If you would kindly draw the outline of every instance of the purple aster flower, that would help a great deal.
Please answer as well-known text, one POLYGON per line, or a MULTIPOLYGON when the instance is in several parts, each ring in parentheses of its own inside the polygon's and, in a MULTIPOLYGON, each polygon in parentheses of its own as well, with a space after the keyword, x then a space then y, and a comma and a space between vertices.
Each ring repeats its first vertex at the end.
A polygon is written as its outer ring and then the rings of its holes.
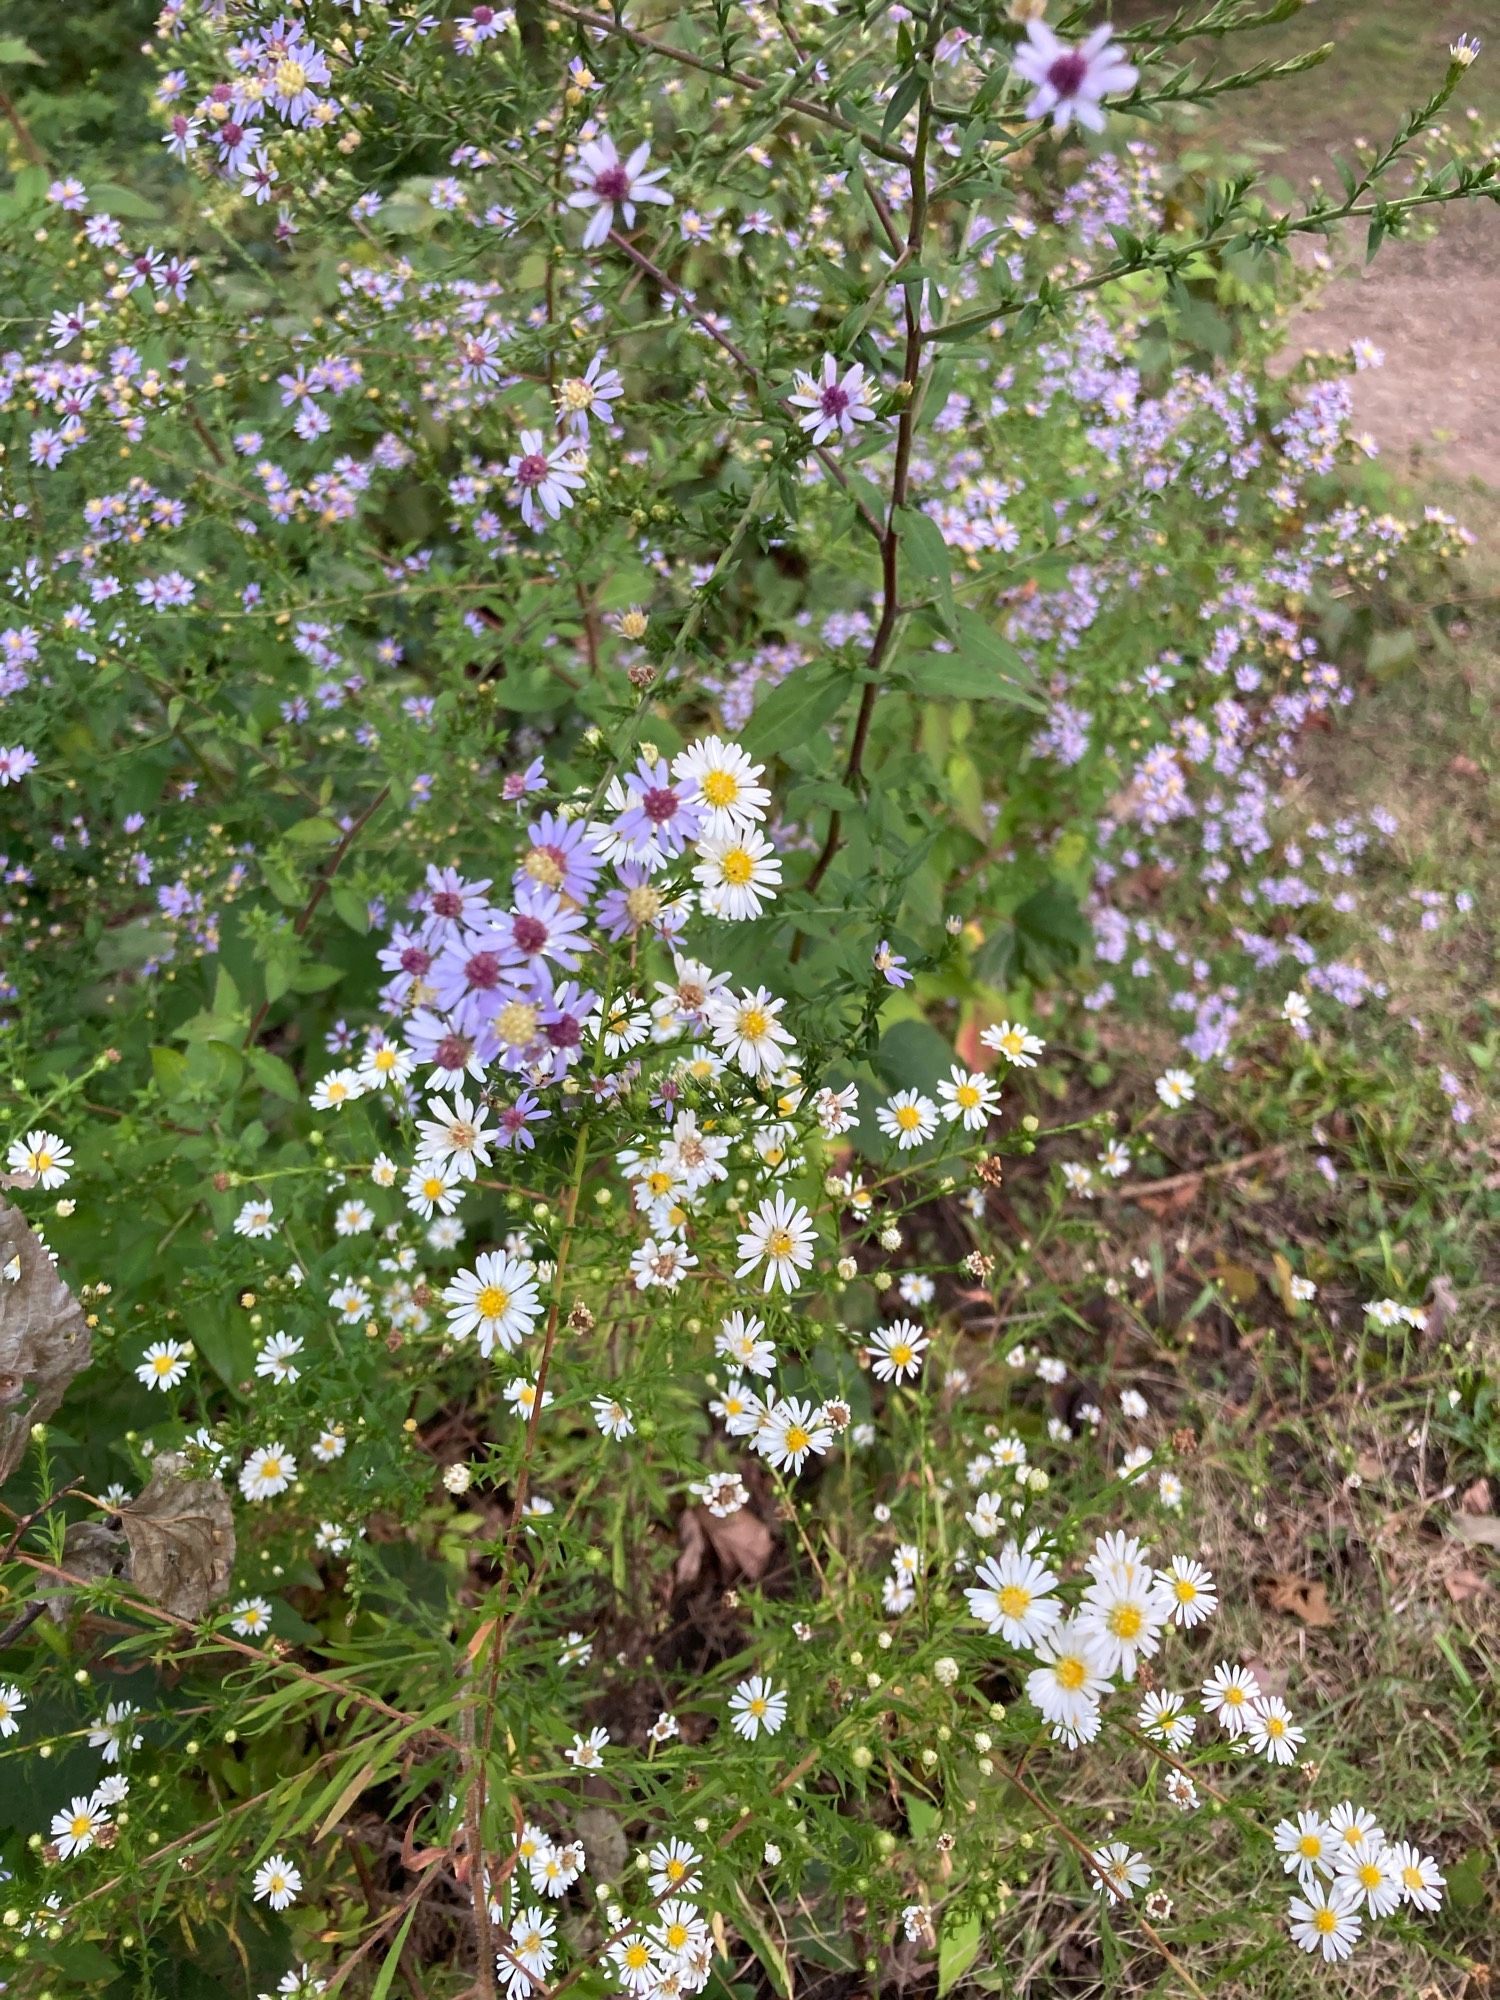
POLYGON ((637 851, 651 847, 668 856, 679 854, 686 845, 700 836, 703 819, 702 808, 690 802, 691 784, 675 784, 669 763, 662 757, 651 763, 642 757, 634 771, 626 776, 625 783, 629 803, 613 822, 612 833, 637 851))
POLYGON ((586 825, 581 821, 569 822, 547 812, 525 829, 530 848, 518 866, 512 879, 518 889, 527 881, 555 892, 580 905, 588 903, 597 884, 602 865, 589 843, 586 825))
POLYGON ((1065 130, 1073 120, 1095 131, 1103 131, 1106 121, 1099 102, 1105 95, 1130 89, 1138 79, 1138 70, 1124 60, 1122 48, 1112 40, 1112 26, 1105 22, 1076 47, 1063 43, 1043 22, 1033 19, 1027 23, 1028 42, 1019 48, 1012 64, 1016 74, 1037 88, 1025 109, 1028 119, 1050 115, 1057 130, 1065 130))

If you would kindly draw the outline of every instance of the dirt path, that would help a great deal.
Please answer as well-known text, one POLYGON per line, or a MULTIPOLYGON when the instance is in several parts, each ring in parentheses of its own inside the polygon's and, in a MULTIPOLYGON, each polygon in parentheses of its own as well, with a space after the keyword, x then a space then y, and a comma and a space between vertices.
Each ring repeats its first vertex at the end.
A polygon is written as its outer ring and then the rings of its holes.
POLYGON ((1303 349, 1346 349, 1353 339, 1368 338, 1386 354, 1384 367, 1359 374, 1354 383, 1356 422, 1376 439, 1384 457, 1429 475, 1500 486, 1500 206, 1484 201, 1447 211, 1439 234, 1427 241, 1387 243, 1370 265, 1360 265, 1355 249, 1314 310, 1301 314, 1293 324, 1293 343, 1303 349))

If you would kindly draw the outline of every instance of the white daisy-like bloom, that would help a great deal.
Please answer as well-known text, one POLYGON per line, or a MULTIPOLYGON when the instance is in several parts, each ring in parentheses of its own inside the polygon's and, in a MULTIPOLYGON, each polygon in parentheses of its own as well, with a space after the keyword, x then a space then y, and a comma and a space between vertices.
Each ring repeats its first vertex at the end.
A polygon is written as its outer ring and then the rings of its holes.
POLYGON ((426 1161, 414 1166, 408 1176, 404 1191, 407 1206, 424 1220, 430 1220, 434 1214, 448 1215, 454 1212, 462 1195, 462 1184, 451 1163, 440 1164, 435 1161, 426 1161))
POLYGON ((643 1291, 659 1286, 671 1292, 678 1289, 688 1271, 698 1265, 698 1258, 679 1240, 666 1236, 659 1239, 648 1237, 632 1254, 629 1267, 632 1279, 637 1289, 643 1291))
POLYGON ((51 1190, 66 1184, 73 1164, 71 1149, 56 1133, 40 1129, 28 1132, 24 1138, 11 1142, 7 1152, 7 1166, 12 1174, 34 1176, 36 1184, 45 1190, 51 1190))
POLYGON ((1123 48, 1113 40, 1113 26, 1105 22, 1076 47, 1061 41, 1040 18, 1027 21, 1027 41, 1019 46, 1011 64, 1016 75, 1035 87, 1025 109, 1027 118, 1051 117, 1055 129, 1065 131, 1073 121, 1098 133, 1106 124, 1101 98, 1131 89, 1138 79, 1138 69, 1125 60, 1123 48))
POLYGON ((314 1110, 338 1110, 346 1103, 354 1101, 364 1094, 365 1086, 355 1070, 346 1067, 332 1071, 318 1081, 310 1096, 310 1104, 314 1110))
POLYGON ((660 1897, 673 1893, 688 1896, 696 1895, 701 1889, 701 1854, 685 1840, 674 1838, 651 1848, 646 1857, 649 1870, 648 1885, 653 1896, 660 1897))
POLYGON ((1132 1899, 1135 1888, 1149 1887, 1152 1871, 1142 1855, 1122 1842, 1114 1842, 1093 1851, 1092 1858, 1096 1872, 1095 1888, 1115 1902, 1132 1899))
POLYGON ((284 1856, 278 1853, 271 1856, 256 1870, 253 1879, 253 1900, 267 1902, 273 1910, 280 1911, 290 1906, 302 1888, 302 1878, 298 1869, 284 1856))
POLYGON ((736 1733, 747 1740, 754 1740, 762 1734, 773 1735, 779 1732, 787 1718, 787 1692, 775 1688, 768 1676, 754 1675, 740 1682, 736 1687, 730 1701, 731 1724, 736 1733))
POLYGON ((137 1732, 127 1734, 127 1726, 139 1711, 130 1702, 113 1702, 107 1705, 104 1716, 91 1725, 87 1740, 90 1748, 100 1749, 105 1764, 118 1763, 123 1748, 138 1749, 144 1738, 137 1732))
POLYGON ((723 1422, 729 1436, 754 1437, 761 1429, 766 1407, 759 1395, 747 1388, 741 1380, 735 1379, 730 1382, 719 1396, 711 1400, 708 1406, 711 1414, 723 1422))
POLYGON ((577 160, 568 169, 576 190, 566 199, 570 208, 593 209, 581 243, 586 250, 604 243, 615 224, 617 207, 626 228, 634 228, 637 202, 670 206, 674 197, 656 184, 665 175, 666 168, 648 168, 649 142, 641 142, 623 161, 611 137, 604 134, 580 147, 577 160))
POLYGON ((1403 1883, 1393 1850, 1388 1846, 1365 1843, 1359 1851, 1343 1847, 1335 1857, 1335 1881, 1349 1886, 1368 1915, 1373 1918, 1386 1916, 1403 1901, 1403 1883))
POLYGON ((1251 1708, 1245 1719, 1245 1734, 1253 1750, 1271 1763, 1285 1766, 1296 1762, 1299 1747, 1305 1740, 1305 1731, 1295 1723, 1285 1702, 1277 1696, 1263 1695, 1251 1708))
POLYGON ((764 1408, 762 1420, 752 1441, 755 1450, 777 1468, 799 1473, 809 1455, 823 1455, 828 1449, 835 1435, 820 1406, 797 1398, 786 1398, 764 1408))
POLYGON ((371 1181, 380 1188, 388 1188, 394 1185, 398 1177, 399 1170, 395 1161, 387 1153, 382 1152, 377 1154, 369 1169, 371 1181))
POLYGON ((242 1493, 247 1500, 257 1502, 279 1495, 289 1487, 296 1475, 296 1459, 277 1442, 265 1447, 258 1447, 252 1450, 240 1472, 238 1482, 242 1493))
POLYGON ((634 1421, 625 1405, 608 1396, 600 1395, 593 1400, 590 1406, 594 1420, 601 1433, 612 1441, 621 1442, 635 1431, 634 1421))
POLYGON ((549 1842, 544 1850, 531 1859, 529 1869, 533 1887, 537 1892, 558 1900, 567 1893, 583 1872, 584 1857, 581 1843, 559 1846, 549 1842))
POLYGON ((485 1124, 485 1109, 455 1090, 450 1103, 438 1095, 428 1099, 428 1118, 417 1121, 418 1159, 424 1162, 450 1163, 454 1173, 461 1179, 475 1179, 478 1166, 491 1164, 489 1142, 494 1136, 494 1131, 485 1124))
POLYGON ((190 1344, 166 1341, 149 1344, 135 1370, 136 1377, 147 1387, 165 1391, 176 1387, 186 1379, 193 1350, 190 1344))
POLYGON ((966 1131, 982 1131, 999 1106, 1000 1094, 995 1085, 983 1073, 969 1071, 958 1065, 952 1065, 949 1078, 938 1082, 937 1094, 942 1103, 942 1116, 950 1122, 961 1120, 966 1131))
POLYGON ((283 1331, 278 1331, 262 1344, 255 1365, 256 1376, 272 1379, 279 1384, 290 1384, 299 1379, 301 1372, 295 1361, 304 1344, 301 1338, 288 1335, 283 1331))
MULTIPOLYGON (((503 1391, 504 1398, 511 1406, 514 1414, 524 1422, 529 1423, 538 1406, 538 1382, 527 1378, 516 1378, 507 1384, 503 1391)), ((554 1398, 551 1390, 541 1393, 541 1408, 545 1409, 553 1404, 554 1398)))
POLYGON ((768 788, 759 782, 765 767, 754 763, 739 745, 713 735, 696 740, 673 758, 672 775, 687 787, 687 802, 698 807, 703 815, 701 838, 727 841, 741 830, 764 820, 772 797, 768 788))
POLYGON ((567 1760, 580 1769, 599 1769, 603 1762, 603 1751, 609 1746, 611 1739, 607 1729, 596 1725, 586 1737, 575 1733, 573 1747, 564 1753, 567 1760))
POLYGON ((1058 1579, 1032 1547, 1023 1548, 1011 1540, 997 1556, 987 1557, 976 1570, 977 1584, 964 1590, 971 1614, 991 1633, 1001 1635, 1009 1646, 1031 1649, 1059 1624, 1065 1607, 1055 1595, 1058 1579))
POLYGON ((1334 1859, 1336 1869, 1340 1856, 1347 1851, 1360 1854, 1377 1850, 1387 1844, 1385 1832, 1369 1809, 1356 1806, 1346 1799, 1329 1812, 1329 1823, 1338 1839, 1334 1859))
POLYGON ((763 1288, 768 1291, 778 1286, 789 1293, 794 1289, 800 1274, 813 1266, 816 1231, 809 1211, 780 1191, 773 1196, 762 1201, 749 1217, 739 1237, 737 1277, 746 1277, 764 1263, 765 1269, 763 1288))
POLYGON ((876 1110, 877 1123, 884 1134, 895 1141, 900 1150, 910 1150, 924 1143, 933 1136, 937 1125, 937 1107, 931 1099, 915 1089, 907 1089, 898 1092, 876 1110))
POLYGON ((247 1638, 263 1636, 270 1628, 273 1606, 263 1597, 257 1596, 240 1599, 232 1608, 230 1616, 231 1629, 239 1636, 247 1638))
POLYGON ((728 1179, 728 1170, 723 1163, 731 1148, 731 1141, 726 1135, 705 1131, 700 1127, 697 1113, 691 1109, 678 1111, 667 1139, 661 1149, 661 1161, 666 1168, 680 1177, 690 1193, 696 1194, 714 1181, 728 1179))
POLYGON ((368 1090, 381 1090, 392 1084, 402 1084, 410 1077, 414 1066, 413 1058, 404 1046, 382 1035, 369 1044, 358 1066, 357 1074, 368 1090))
MULTIPOLYGON (((1149 1580, 1152 1573, 1149 1554, 1140 1539, 1121 1531, 1111 1531, 1097 1538, 1085 1566, 1095 1583, 1116 1575, 1127 1582, 1149 1580)), ((1065 1379, 1065 1372, 1044 1379, 1059 1381, 1065 1379)), ((1040 1363, 1037 1372, 1043 1373, 1040 1363)))
POLYGON ((269 1199, 258 1199, 246 1202, 237 1213, 232 1226, 235 1234, 245 1238, 266 1239, 274 1234, 273 1205, 269 1199))
POLYGON ((773 901, 782 879, 782 865, 769 840, 754 826, 743 826, 726 836, 702 838, 695 847, 698 859, 693 872, 700 891, 701 906, 707 914, 726 921, 744 921, 758 917, 766 905, 773 901))
POLYGON ((1337 1836, 1326 1818, 1312 1810, 1299 1810, 1295 1820, 1282 1819, 1273 1830, 1273 1843, 1278 1854, 1282 1857, 1284 1873, 1297 1875, 1304 1887, 1313 1887, 1319 1874, 1329 1878, 1334 1872, 1334 1857, 1337 1850, 1337 1836))
POLYGON ((1171 1623, 1189 1630, 1211 1617, 1218 1609, 1218 1596, 1212 1572, 1192 1558, 1177 1555, 1168 1566, 1156 1572, 1158 1581, 1172 1601, 1171 1623))
POLYGON ((1221 1661, 1199 1690, 1206 1711, 1214 1717, 1229 1736, 1236 1739, 1244 1733, 1249 1713, 1262 1694, 1256 1675, 1247 1668, 1221 1661))
POLYGON ((1088 1740, 1097 1733, 1099 1702, 1111 1685, 1099 1655, 1095 1633, 1076 1618, 1058 1623, 1042 1634, 1035 1647, 1040 1664, 1028 1674, 1025 1687, 1029 1698, 1049 1724, 1078 1740, 1088 1740))
POLYGON ((1024 1025, 1005 1021, 984 1028, 979 1037, 982 1046, 1001 1055, 1014 1067, 1031 1068, 1036 1066, 1036 1058, 1044 1051, 1045 1043, 1041 1038, 1032 1034, 1024 1025))
POLYGON ((312 1455, 322 1463, 331 1463, 342 1457, 347 1448, 347 1437, 342 1424, 335 1424, 322 1430, 312 1446, 312 1455))
POLYGON ((1281 1017, 1301 1039, 1308 1034, 1311 1015, 1311 1006, 1305 995, 1299 990, 1293 990, 1286 995, 1281 1008, 1281 1017))
POLYGON ((709 1927, 692 1903, 679 1899, 672 1899, 662 1905, 650 1937, 662 1960, 674 1967, 685 1964, 709 1942, 709 1927))
POLYGON ((719 995, 710 1003, 707 1016, 709 1028, 721 1052, 750 1078, 778 1076, 786 1067, 795 1040, 779 1018, 785 1003, 762 986, 737 996, 719 995))
POLYGON ((369 1317, 371 1306, 370 1297, 363 1285, 354 1280, 335 1278, 328 1294, 330 1306, 345 1324, 353 1324, 369 1317))
POLYGON ((852 363, 841 374, 838 356, 825 352, 818 377, 798 370, 794 390, 787 398, 789 404, 805 413, 798 419, 799 427, 810 435, 813 446, 822 446, 830 437, 851 435, 857 425, 873 420, 876 413, 870 398, 874 392, 862 364, 852 363))
POLYGON ((813 1107, 824 1137, 836 1137, 851 1129, 858 1119, 858 1086, 852 1083, 836 1091, 830 1087, 821 1088, 813 1097, 813 1107))
POLYGON ((989 1453, 990 1462, 999 1470, 1014 1469, 1025 1466, 1028 1461, 1028 1451, 1025 1442, 1016 1436, 1008 1435, 1000 1438, 991 1445, 989 1453))
POLYGON ((508 1979, 514 1994, 518 1973, 524 1973, 527 1985, 542 1985, 546 1983, 554 1962, 557 1948, 555 1940, 556 1917, 535 1906, 529 1906, 519 1911, 510 1928, 508 1942, 509 1955, 497 1955, 497 1975, 508 1979))
POLYGON ((1134 1679, 1140 1659, 1152 1657, 1159 1649, 1160 1635, 1170 1616, 1171 1599, 1149 1573, 1121 1568, 1094 1580, 1085 1592, 1080 1611, 1080 1622, 1095 1633, 1098 1651, 1106 1671, 1128 1681, 1134 1679))
MULTIPOLYGON (((964 1516, 972 1532, 986 1539, 992 1538, 1001 1532, 1009 1516, 1010 1503, 997 1493, 983 1490, 977 1495, 973 1508, 964 1516)), ((989 1469, 987 1461, 977 1461, 981 1479, 989 1469)))
POLYGON ((567 437, 549 444, 540 431, 525 429, 519 433, 520 450, 512 454, 503 471, 514 487, 523 521, 530 528, 545 526, 544 517, 556 520, 564 509, 573 507, 573 494, 586 484, 587 448, 575 437, 567 437))
POLYGON ((95 1845, 101 1830, 110 1824, 110 1816, 97 1797, 75 1796, 66 1808, 53 1815, 50 1825, 50 1836, 61 1858, 66 1859, 85 1852, 95 1845))
POLYGON ((20 1725, 16 1718, 25 1711, 27 1705, 20 1689, 14 1684, 0 1682, 0 1738, 10 1737, 18 1733, 20 1725))
POLYGON ((753 1375, 764 1378, 772 1374, 776 1360, 776 1350, 773 1342, 766 1337, 764 1322, 757 1317, 737 1310, 722 1320, 720 1332, 715 1336, 715 1351, 720 1357, 732 1362, 738 1370, 746 1370, 753 1375))
POLYGON ((472 1270, 461 1270, 441 1294, 449 1307, 448 1322, 453 1338, 463 1340, 476 1334, 481 1354, 488 1358, 497 1347, 511 1354, 534 1328, 542 1309, 536 1282, 537 1273, 534 1263, 497 1251, 480 1253, 472 1270))
POLYGON ((872 1371, 878 1380, 889 1382, 913 1379, 920 1373, 929 1339, 925 1331, 913 1321, 902 1319, 876 1330, 869 1338, 867 1345, 872 1371))
POLYGON ((620 1984, 629 1995, 644 1995, 659 1985, 661 1976, 654 1951, 647 1938, 639 1933, 633 1933, 608 1946, 608 1955, 620 1984))
POLYGON ((341 1237, 346 1237, 367 1232, 375 1221, 374 1211, 362 1200, 352 1198, 341 1203, 335 1211, 333 1223, 335 1234, 341 1237))
POLYGON ((1173 1750, 1185 1747, 1194 1735, 1197 1718, 1186 1709, 1184 1696, 1175 1692, 1160 1690, 1146 1694, 1137 1712, 1136 1721, 1143 1734, 1173 1750))
POLYGON ((1193 1100, 1195 1093, 1194 1081, 1190 1072, 1177 1068, 1167 1070, 1156 1080, 1155 1091, 1160 1101, 1169 1109, 1175 1109, 1193 1100))
POLYGON ((1320 1952, 1325 1962, 1334 1963, 1349 1956, 1363 1929, 1357 1896, 1345 1880, 1337 1880, 1325 1886, 1305 1885, 1305 1896, 1293 1898, 1289 1906, 1289 1929, 1293 1939, 1306 1953, 1320 1952))
POLYGON ((1404 1841, 1393 1844, 1386 1851, 1400 1881, 1403 1900, 1424 1911, 1435 1911, 1442 1905, 1445 1878, 1432 1857, 1423 1853, 1412 1843, 1404 1841))

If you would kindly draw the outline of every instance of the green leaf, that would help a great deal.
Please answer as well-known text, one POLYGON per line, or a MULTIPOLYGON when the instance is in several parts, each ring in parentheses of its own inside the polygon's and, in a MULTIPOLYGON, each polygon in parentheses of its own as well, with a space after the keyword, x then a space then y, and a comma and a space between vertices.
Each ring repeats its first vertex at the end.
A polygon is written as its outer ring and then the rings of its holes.
POLYGON ((981 1939, 981 1919, 975 1914, 951 1924, 945 1920, 939 1943, 938 1966, 938 1995, 947 1995, 969 1969, 978 1955, 981 1939))
POLYGON ((153 1077, 158 1088, 167 1096, 178 1096, 187 1087, 188 1077, 187 1057, 180 1051, 163 1046, 152 1046, 151 1053, 153 1077))
POLYGON ((96 211, 108 213, 120 218, 138 220, 159 220, 162 213, 159 206, 135 190, 115 183, 89 183, 89 197, 91 205, 96 211))
POLYGON ((264 1090, 289 1102, 300 1102, 301 1093, 297 1079, 290 1066, 282 1058, 267 1050, 253 1047, 246 1052, 246 1060, 252 1075, 264 1090))
POLYGON ((370 2000, 387 2000, 400 1963, 405 1945, 421 1903, 421 1897, 416 1897, 402 1922, 395 1939, 370 1990, 370 2000))
POLYGON ((361 935, 367 934, 370 927, 368 900, 353 884, 335 881, 330 892, 330 899, 337 914, 345 924, 361 935))
POLYGON ((312 847, 332 845, 341 838, 341 830, 336 822, 321 816, 314 816, 299 821, 287 829, 284 837, 291 845, 312 847))
POLYGON ((901 508, 894 511, 893 521, 898 532, 903 560, 913 574, 931 582, 947 613, 952 615, 951 574, 951 556, 940 529, 930 517, 916 509, 901 508))
POLYGON ((0 64, 27 64, 45 66, 43 59, 24 41, 17 36, 0 37, 0 64))
POLYGON ((843 675, 833 676, 805 668, 793 671, 758 704, 740 739, 747 752, 754 757, 769 757, 794 744, 808 742, 829 724, 843 706, 853 680, 843 675))

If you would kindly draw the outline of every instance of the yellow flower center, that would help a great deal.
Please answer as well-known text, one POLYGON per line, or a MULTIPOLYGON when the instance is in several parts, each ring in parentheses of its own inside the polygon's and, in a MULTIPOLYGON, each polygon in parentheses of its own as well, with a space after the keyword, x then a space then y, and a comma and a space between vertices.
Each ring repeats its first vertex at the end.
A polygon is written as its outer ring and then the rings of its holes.
POLYGON ((915 1105, 903 1105, 896 1111, 896 1122, 903 1131, 911 1131, 917 1129, 921 1122, 921 1113, 915 1105))
POLYGON ((437 1201, 445 1191, 445 1182, 438 1176, 427 1176, 422 1183, 422 1192, 425 1198, 431 1201, 437 1201))
POLYGON ((1056 1663, 1055 1676, 1060 1686, 1069 1691, 1075 1691, 1083 1686, 1087 1677, 1086 1663, 1079 1656, 1065 1656, 1056 1663))
POLYGON ((958 1086, 955 1092, 955 1100, 962 1109, 972 1109, 979 1105, 981 1098, 980 1091, 970 1082, 958 1086))
POLYGON ((1286 1723, 1280 1716, 1272 1714, 1266 1718, 1264 1726, 1266 1735, 1278 1739, 1284 1736, 1286 1731, 1286 1723))
POLYGON ((738 780, 729 772, 724 770, 714 770, 706 774, 702 780, 700 789, 705 800, 713 807, 724 808, 730 805, 737 799, 739 792, 738 780))
POLYGON ((767 1249, 770 1255, 776 1258, 784 1258, 791 1255, 794 1245, 794 1241, 790 1233, 782 1228, 772 1232, 768 1239, 767 1249))
POLYGON ((1407 1891, 1418 1891, 1425 1887, 1424 1879, 1421 1870, 1414 1866, 1405 1866, 1402 1871, 1402 1881, 1407 1891))
POLYGON ((274 78, 278 93, 289 98, 294 98, 306 88, 307 80, 306 70, 301 63, 289 57, 284 57, 275 65, 274 78))
POLYGON ((762 1038, 766 1035, 769 1024, 768 1016, 763 1009, 756 1007, 747 1007, 740 1010, 739 1021, 740 1032, 745 1038, 753 1040, 762 1038))
POLYGON ((54 1157, 48 1150, 41 1150, 32 1155, 34 1171, 41 1173, 48 1171, 53 1167, 54 1157))
POLYGON ((92 1818, 86 1814, 74 1815, 70 1822, 70 1833, 75 1840, 85 1838, 92 1830, 92 1818))
POLYGON ((807 1449, 810 1443, 810 1435, 802 1426, 793 1425, 788 1428, 786 1435, 786 1446, 790 1453, 799 1453, 807 1449))
POLYGON ((587 411, 592 405, 595 397, 594 387, 581 378, 568 378, 560 384, 559 399, 566 409, 575 412, 587 411))
POLYGON ((268 1458, 262 1463, 262 1477, 268 1479, 275 1479, 280 1477, 282 1473, 281 1461, 276 1458, 268 1458))
POLYGON ((625 898, 625 908, 633 923, 640 926, 653 922, 661 914, 662 898, 660 892, 649 885, 641 885, 629 890, 625 898))
POLYGON ((1012 1584, 1002 1588, 998 1595, 999 1606, 1004 1616, 1011 1619, 1020 1619, 1025 1615, 1032 1601, 1033 1594, 1023 1586, 1012 1584))
POLYGON ((914 1359, 914 1351, 908 1343, 898 1343, 890 1349, 890 1358, 897 1367, 905 1367, 911 1364, 914 1359))
POLYGON ((1380 1886, 1382 1875, 1380 1867, 1375 1862, 1366 1862, 1357 1871, 1358 1879, 1362 1887, 1367 1891, 1372 1891, 1380 1886))
POLYGON ((1144 1622, 1142 1614, 1138 1607, 1132 1604, 1119 1604, 1111 1610, 1107 1622, 1109 1629, 1116 1637, 1127 1641, 1135 1639, 1140 1633, 1144 1622))
POLYGON ((506 1289, 498 1285, 491 1284, 483 1287, 477 1296, 475 1303, 476 1309, 483 1318, 496 1319, 505 1313, 510 1303, 510 1294, 506 1289))
POLYGON ((649 1952, 643 1943, 636 1941, 628 1945, 624 1955, 627 1966, 634 1971, 642 1970, 649 1964, 649 1952))
POLYGON ((395 1067, 397 1062, 397 1052, 393 1047, 385 1046, 376 1051, 374 1058, 374 1067, 381 1071, 389 1071, 395 1067))
POLYGON ((742 847, 736 847, 725 853, 719 864, 724 881, 732 886, 743 886, 749 883, 752 877, 754 864, 751 855, 742 847))
POLYGON ((523 872, 531 879, 541 885, 553 888, 559 887, 564 879, 564 871, 556 857, 545 848, 533 846, 523 865, 523 872))
POLYGON ((665 1935, 668 1946, 674 1950, 680 1950, 686 1943, 688 1936, 688 1931, 686 1926, 680 1923, 673 1923, 667 1927, 665 1935))
POLYGON ((501 1009, 494 1022, 495 1031, 501 1042, 510 1047, 525 1047, 535 1040, 538 1031, 539 1011, 536 1006, 520 1001, 512 1001, 501 1009))
POLYGON ((154 1372, 159 1376, 165 1376, 171 1373, 175 1365, 175 1358, 169 1354, 158 1354, 153 1361, 154 1372))
POLYGON ((1313 1918, 1314 1928, 1322 1935, 1333 1934, 1337 1925, 1337 1914, 1331 1907, 1325 1906, 1318 1909, 1313 1918))
POLYGON ((1303 1834, 1300 1839, 1298 1845, 1298 1851, 1306 1859, 1316 1859, 1321 1855, 1322 1845, 1320 1837, 1315 1834, 1303 1834))
POLYGON ((687 1865, 678 1858, 673 1857, 668 1860, 665 1871, 669 1879, 674 1883, 680 1882, 685 1876, 687 1872, 687 1865))
POLYGON ((1189 1579, 1182 1576, 1174 1580, 1173 1588, 1175 1597, 1179 1603, 1188 1604, 1196 1600, 1198 1593, 1197 1586, 1189 1579))
POLYGON ((1223 1699, 1225 1706, 1238 1708, 1245 1702, 1245 1693, 1238 1685, 1231 1685, 1225 1689, 1223 1699))

